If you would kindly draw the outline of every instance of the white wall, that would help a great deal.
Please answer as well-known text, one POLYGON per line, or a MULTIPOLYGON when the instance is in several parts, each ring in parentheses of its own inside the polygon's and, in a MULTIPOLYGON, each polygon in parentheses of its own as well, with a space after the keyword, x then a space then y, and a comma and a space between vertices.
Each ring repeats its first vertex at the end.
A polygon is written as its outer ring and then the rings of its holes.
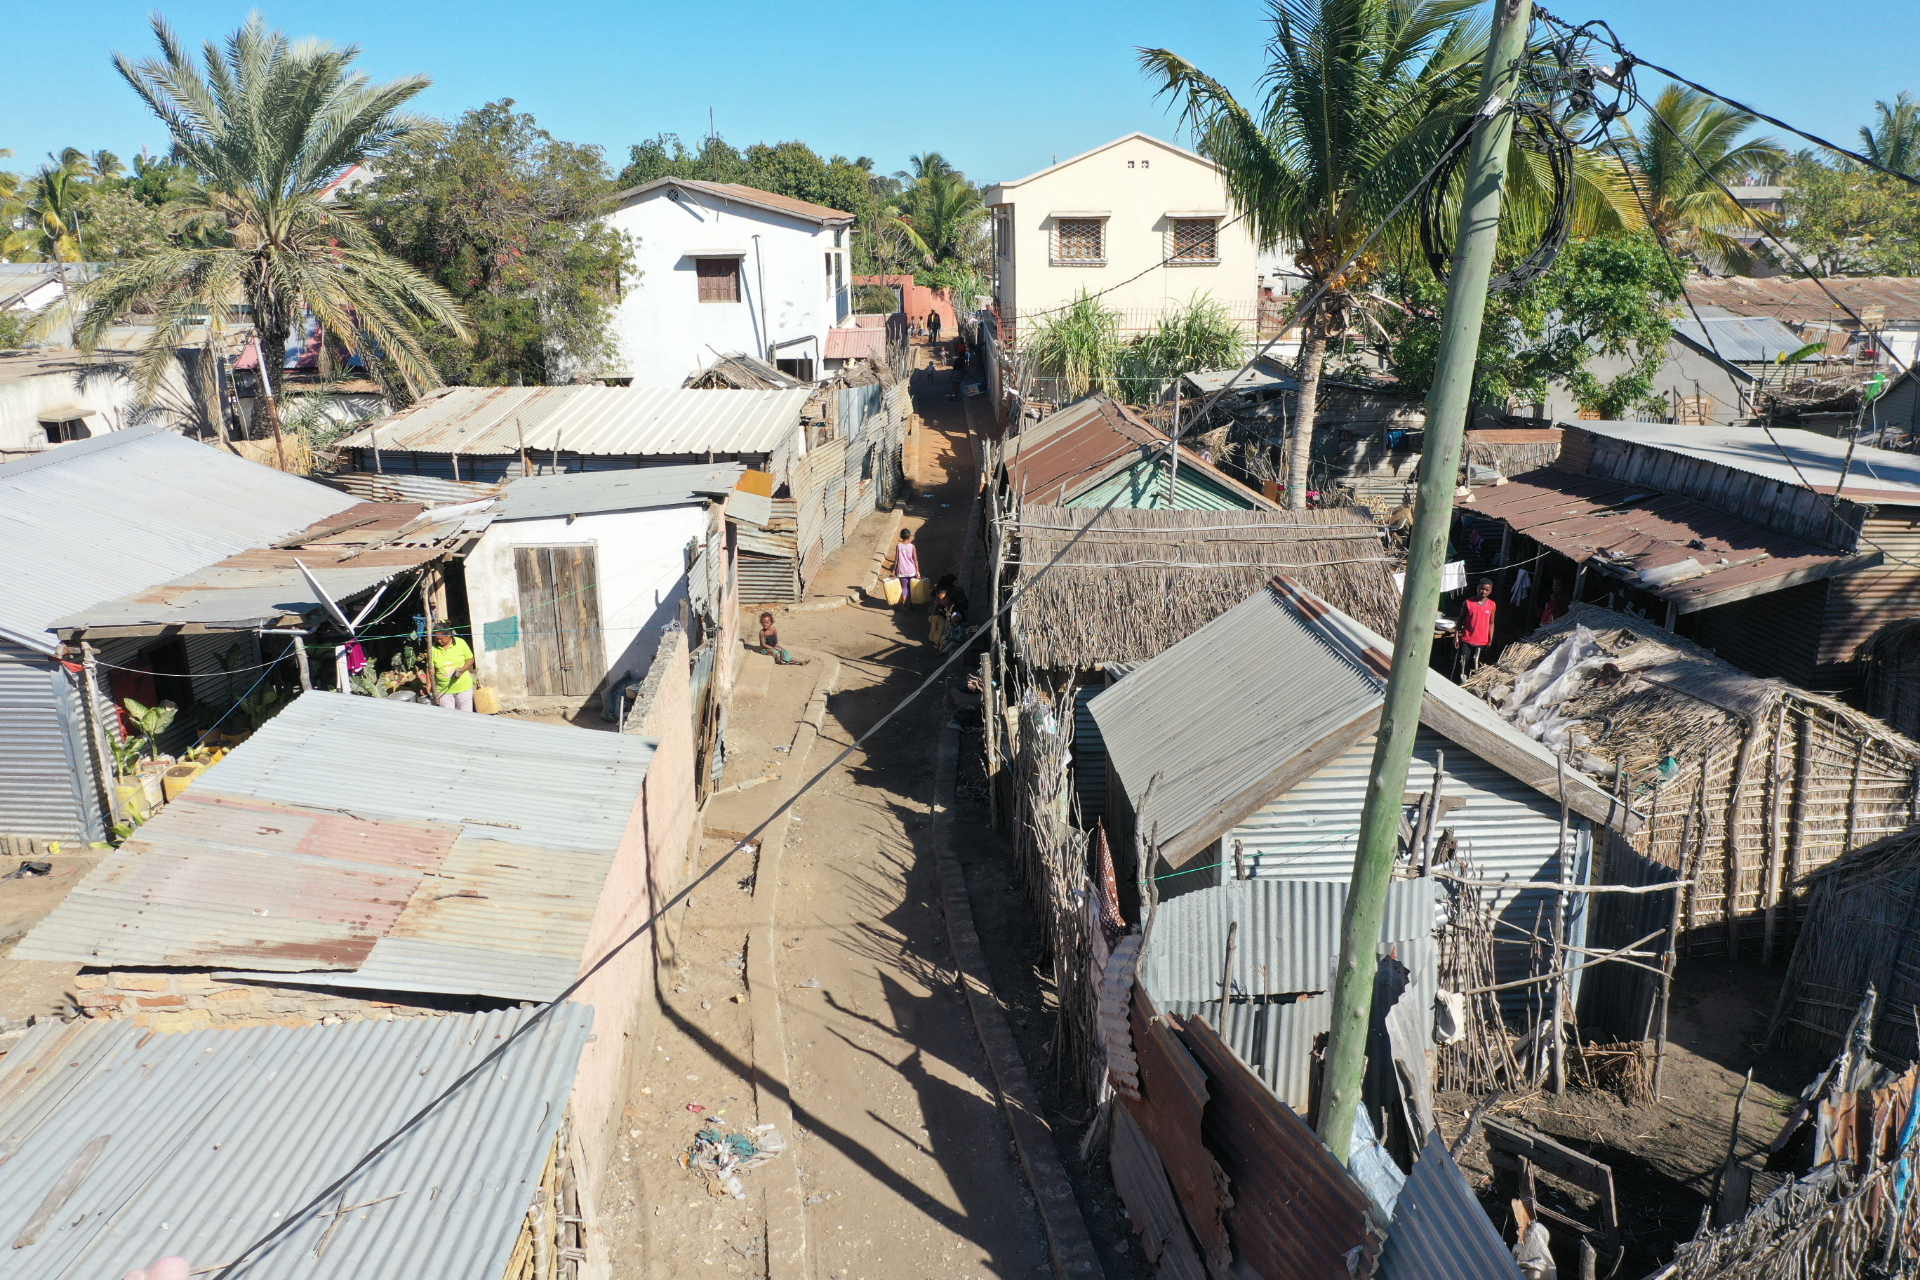
POLYGON ((177 430, 189 420, 191 405, 178 364, 174 364, 156 398, 156 407, 141 411, 134 407, 136 395, 132 380, 103 368, 85 369, 79 352, 49 349, 0 358, 0 461, 50 448, 40 414, 76 406, 97 410, 99 415, 85 420, 94 436, 156 418, 177 430))
POLYGON ((487 651, 483 625, 519 615, 520 608, 513 548, 521 546, 593 545, 596 549, 599 600, 605 650, 600 678, 631 669, 644 673, 651 662, 663 626, 674 620, 687 593, 686 554, 688 543, 702 539, 709 521, 703 502, 670 508, 543 519, 493 522, 466 561, 468 603, 480 682, 495 688, 509 705, 528 696, 522 647, 487 651))
POLYGON ((1208 294, 1251 330, 1255 319, 1258 268, 1253 242, 1243 222, 1225 225, 1234 215, 1221 174, 1212 163, 1168 143, 1137 134, 1026 178, 988 188, 986 200, 996 207, 999 298, 1003 320, 1019 321, 1070 302, 1082 290, 1095 292, 1119 285, 1101 299, 1107 307, 1124 312, 1123 329, 1142 329, 1167 308, 1185 304, 1197 291, 1208 294), (1051 265, 1051 241, 1055 212, 1106 213, 1105 265, 1051 265), (1169 255, 1168 214, 1223 213, 1218 264, 1154 266, 1169 255))
POLYGON ((661 187, 606 216, 607 223, 637 240, 633 263, 639 278, 625 281, 613 324, 621 363, 613 372, 632 376, 635 387, 676 387, 712 363, 717 353, 745 352, 767 358, 769 346, 802 337, 813 340, 781 348, 773 359, 812 358, 816 377, 822 377, 825 331, 850 315, 850 231, 843 231, 837 248, 834 231, 804 219, 725 201, 711 194, 684 187, 677 202, 661 187), (739 257, 742 301, 736 303, 700 302, 695 271, 696 257, 739 257), (826 254, 841 256, 840 289, 831 289, 826 254))

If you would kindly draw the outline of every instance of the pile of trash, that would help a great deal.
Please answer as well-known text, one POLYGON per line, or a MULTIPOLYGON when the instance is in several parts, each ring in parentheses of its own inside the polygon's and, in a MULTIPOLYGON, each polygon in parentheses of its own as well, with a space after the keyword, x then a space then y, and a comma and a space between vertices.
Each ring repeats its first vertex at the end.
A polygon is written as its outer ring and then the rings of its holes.
POLYGON ((682 1167, 703 1174, 710 1194, 717 1197, 724 1194, 743 1200, 746 1194, 738 1174, 775 1158, 786 1150, 786 1141, 775 1126, 768 1124, 752 1126, 743 1131, 729 1132, 716 1120, 709 1119, 697 1133, 693 1142, 680 1161, 682 1167))

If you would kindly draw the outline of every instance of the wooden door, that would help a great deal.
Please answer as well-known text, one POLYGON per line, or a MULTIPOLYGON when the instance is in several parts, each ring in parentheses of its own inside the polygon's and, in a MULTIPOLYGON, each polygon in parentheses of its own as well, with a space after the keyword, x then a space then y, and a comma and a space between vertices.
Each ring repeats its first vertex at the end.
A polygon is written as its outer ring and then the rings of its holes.
POLYGON ((589 696, 598 688, 605 663, 597 591, 597 558, 594 546, 540 546, 514 548, 520 607, 522 648, 529 695, 589 696))

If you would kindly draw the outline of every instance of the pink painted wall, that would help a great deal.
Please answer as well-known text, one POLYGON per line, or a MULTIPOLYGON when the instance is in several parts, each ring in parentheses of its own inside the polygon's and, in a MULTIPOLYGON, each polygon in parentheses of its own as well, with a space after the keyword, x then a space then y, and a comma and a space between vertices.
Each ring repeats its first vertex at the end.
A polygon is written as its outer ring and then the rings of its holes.
POLYGON ((900 287, 904 298, 906 315, 912 325, 923 326, 929 313, 937 311, 941 318, 941 331, 943 338, 951 337, 957 330, 956 314, 949 292, 917 284, 913 275, 868 275, 852 277, 854 285, 886 285, 900 287))
MULTIPOLYGON (((617 853, 604 883, 584 958, 588 964, 646 923, 684 882, 696 821, 688 655, 684 632, 674 631, 664 639, 627 730, 659 742, 617 853)), ((588 1167, 592 1194, 601 1198, 625 1101, 636 1091, 659 1001, 655 975, 663 949, 663 932, 656 926, 592 976, 574 998, 595 1007, 594 1039, 584 1051, 571 1100, 588 1167)))

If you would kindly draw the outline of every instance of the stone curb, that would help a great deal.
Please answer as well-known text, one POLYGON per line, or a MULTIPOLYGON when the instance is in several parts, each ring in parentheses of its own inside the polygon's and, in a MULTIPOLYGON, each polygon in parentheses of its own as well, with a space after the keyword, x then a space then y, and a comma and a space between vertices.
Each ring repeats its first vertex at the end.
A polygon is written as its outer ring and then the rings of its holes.
POLYGON ((1056 1276, 1073 1280, 1099 1280, 1104 1275, 1075 1195, 1056 1150, 1051 1131, 993 988, 974 922, 961 867, 953 851, 953 797, 957 776, 959 731, 949 726, 941 731, 936 762, 933 842, 950 947, 976 1030, 994 1078, 997 1095, 1044 1226, 1056 1276))
MULTIPOLYGON (((792 1105, 792 1071, 786 1045, 775 961, 779 870, 792 810, 785 810, 764 831, 756 864, 753 896, 754 916, 747 936, 746 965, 756 1111, 759 1123, 773 1123, 792 1145, 797 1137, 792 1105)), ((804 1280, 809 1274, 805 1213, 796 1152, 789 1158, 769 1163, 763 1188, 769 1280, 804 1280)), ((803 777, 824 721, 827 700, 840 672, 839 659, 822 655, 823 666, 808 701, 790 753, 797 779, 803 777)))

